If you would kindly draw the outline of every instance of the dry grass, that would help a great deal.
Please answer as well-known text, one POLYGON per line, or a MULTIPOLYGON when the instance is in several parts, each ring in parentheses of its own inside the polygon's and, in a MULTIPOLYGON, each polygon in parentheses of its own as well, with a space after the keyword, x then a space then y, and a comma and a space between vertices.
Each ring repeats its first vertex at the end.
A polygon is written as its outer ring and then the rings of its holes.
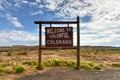
MULTIPOLYGON (((22 74, 22 75, 30 73, 35 73, 39 70, 36 70, 37 63, 38 59, 38 50, 34 49, 21 50, 10 50, 8 47, 7 49, 0 52, 0 76, 1 74, 0 78, 4 80, 8 80, 6 79, 9 77, 9 78, 14 79, 12 78, 19 77, 21 74, 20 72, 20 75, 15 73, 17 72, 15 71, 18 66, 19 65, 20 65, 24 66, 25 70, 22 74), (8 77, 5 77, 7 74, 8 77), (11 76, 13 77, 10 77, 11 76)), ((118 50, 82 50, 80 51, 81 55, 81 68, 87 70, 94 70, 92 69, 98 70, 102 68, 103 69, 109 68, 110 69, 120 69, 120 68, 116 67, 115 68, 116 64, 112 64, 112 63, 120 61, 120 51, 118 50), (110 65, 111 64, 113 65, 110 65)), ((70 66, 75 67, 76 65, 76 50, 43 50, 42 53, 42 60, 45 66, 65 66, 69 67, 70 66)))

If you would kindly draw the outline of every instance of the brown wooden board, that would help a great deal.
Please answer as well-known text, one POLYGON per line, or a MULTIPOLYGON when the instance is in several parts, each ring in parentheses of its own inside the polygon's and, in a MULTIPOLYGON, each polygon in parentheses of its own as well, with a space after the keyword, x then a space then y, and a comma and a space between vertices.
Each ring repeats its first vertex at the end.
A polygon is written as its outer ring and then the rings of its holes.
POLYGON ((72 47, 73 45, 73 27, 46 27, 45 30, 45 43, 46 47, 72 47))

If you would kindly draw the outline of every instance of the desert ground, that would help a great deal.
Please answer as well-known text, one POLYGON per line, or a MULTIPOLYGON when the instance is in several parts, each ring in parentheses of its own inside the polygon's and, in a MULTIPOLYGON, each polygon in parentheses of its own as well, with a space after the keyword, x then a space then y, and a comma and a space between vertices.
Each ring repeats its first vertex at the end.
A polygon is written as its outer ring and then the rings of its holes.
MULTIPOLYGON (((59 70, 71 72, 71 71, 75 72, 76 75, 77 73, 77 71, 75 69, 76 64, 77 56, 76 50, 64 49, 46 50, 42 50, 42 60, 44 69, 43 70, 39 70, 37 69, 38 61, 38 46, 14 46, 10 47, 0 47, 0 80, 21 80, 19 79, 25 80, 20 77, 23 77, 29 75, 41 74, 45 73, 46 75, 48 70, 48 74, 51 70, 56 72, 55 73, 55 74, 52 71, 53 75, 58 74, 57 73, 58 69, 59 70)), ((109 70, 115 72, 120 79, 120 73, 116 71, 120 71, 120 48, 112 47, 100 47, 102 46, 96 47, 92 47, 88 46, 90 47, 81 47, 80 50, 80 64, 81 66, 79 71, 88 72, 96 71, 96 73, 99 72, 109 70)), ((109 71, 106 73, 110 74, 109 71)), ((75 80, 73 79, 68 79, 71 80, 75 80)), ((64 80, 68 80, 67 78, 64 80)), ((57 79, 53 79, 51 80, 55 80, 57 79)), ((116 80, 118 79, 114 79, 112 80, 116 80)), ((35 79, 30 79, 33 80, 35 79)), ((64 79, 59 79, 62 80, 64 79)), ((80 79, 75 79, 78 80, 80 79)), ((26 80, 28 80, 27 78, 26 80)), ((37 80, 36 78, 35 80, 37 80)), ((81 78, 80 80, 82 80, 81 78)), ((85 80, 84 78, 83 80, 85 80)))

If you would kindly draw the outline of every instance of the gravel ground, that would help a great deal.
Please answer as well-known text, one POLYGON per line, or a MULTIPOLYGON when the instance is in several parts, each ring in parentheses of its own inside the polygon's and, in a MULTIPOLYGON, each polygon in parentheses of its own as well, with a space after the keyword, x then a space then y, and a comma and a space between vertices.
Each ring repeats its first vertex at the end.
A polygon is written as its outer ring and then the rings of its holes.
POLYGON ((60 68, 52 68, 44 72, 31 75, 26 75, 22 77, 21 77, 18 79, 16 80, 120 80, 120 70, 111 70, 97 71, 85 71, 72 69, 60 68))

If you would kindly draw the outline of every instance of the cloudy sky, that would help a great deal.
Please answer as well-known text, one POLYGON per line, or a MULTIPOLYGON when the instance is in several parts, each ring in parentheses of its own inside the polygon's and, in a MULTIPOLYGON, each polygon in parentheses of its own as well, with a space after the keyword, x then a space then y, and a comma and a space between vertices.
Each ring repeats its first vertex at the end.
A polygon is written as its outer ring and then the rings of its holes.
MULTIPOLYGON (((33 22, 36 20, 48 20, 46 21, 53 20, 53 21, 56 20, 60 21, 67 20, 76 20, 77 15, 81 16, 80 17, 80 30, 81 40, 80 38, 81 45, 101 46, 120 46, 120 0, 0 0, 0 46, 22 45, 38 45, 38 34, 39 30, 38 29, 38 25, 34 24, 33 22)), ((43 40, 42 40, 44 45, 45 40, 44 39, 45 35, 44 34, 44 27, 50 25, 43 25, 43 40)), ((76 43, 76 30, 74 30, 74 46, 76 43)), ((74 29, 76 29, 76 25, 69 25, 74 27, 74 29)), ((67 26, 65 25, 52 25, 55 26, 67 26)))

